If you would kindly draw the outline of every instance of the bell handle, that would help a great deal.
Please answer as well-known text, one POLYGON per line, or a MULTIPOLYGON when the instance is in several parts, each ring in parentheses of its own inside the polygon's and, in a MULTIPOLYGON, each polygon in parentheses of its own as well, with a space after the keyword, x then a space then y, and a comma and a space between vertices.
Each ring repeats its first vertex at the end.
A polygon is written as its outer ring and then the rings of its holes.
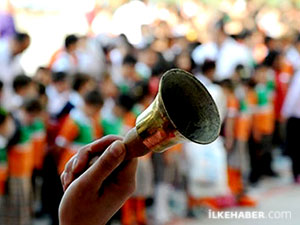
POLYGON ((137 127, 135 127, 128 131, 128 132, 125 136, 123 142, 125 144, 126 150, 126 159, 131 159, 136 157, 140 157, 145 155, 151 151, 148 147, 145 146, 142 139, 138 134, 136 128, 137 127))

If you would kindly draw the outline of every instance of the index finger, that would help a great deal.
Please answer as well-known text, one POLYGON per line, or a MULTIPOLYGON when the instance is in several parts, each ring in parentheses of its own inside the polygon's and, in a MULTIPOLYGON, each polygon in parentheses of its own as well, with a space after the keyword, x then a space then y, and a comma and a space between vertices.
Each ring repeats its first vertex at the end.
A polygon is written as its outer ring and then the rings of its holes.
POLYGON ((84 171, 88 166, 88 164, 92 157, 96 155, 99 155, 107 149, 107 147, 111 145, 114 141, 118 140, 122 140, 122 137, 113 135, 108 135, 93 142, 80 149, 77 154, 72 157, 68 162, 65 167, 65 169, 61 176, 61 180, 64 188, 65 190, 69 185, 78 175, 84 172, 84 171))
POLYGON ((76 163, 72 166, 72 172, 75 174, 81 173, 85 169, 88 164, 88 163, 92 156, 99 155, 106 150, 107 147, 111 145, 114 141, 123 139, 122 137, 114 135, 109 135, 95 141, 79 150, 79 151, 74 158, 75 161, 76 159, 76 163))

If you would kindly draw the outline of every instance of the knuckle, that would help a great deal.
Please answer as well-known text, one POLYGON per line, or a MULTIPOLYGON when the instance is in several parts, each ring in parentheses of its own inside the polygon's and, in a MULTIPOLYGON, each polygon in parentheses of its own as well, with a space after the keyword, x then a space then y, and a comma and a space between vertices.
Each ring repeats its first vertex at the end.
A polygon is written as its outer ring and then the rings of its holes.
POLYGON ((105 170, 109 170, 109 171, 113 169, 114 167, 114 163, 112 159, 110 158, 112 157, 106 157, 108 158, 104 158, 101 160, 101 164, 102 166, 105 170))
POLYGON ((61 182, 64 186, 64 179, 65 173, 63 172, 60 177, 61 182))
POLYGON ((91 153, 91 144, 86 145, 88 146, 81 147, 78 151, 76 155, 78 158, 82 157, 84 155, 89 154, 90 151, 91 153))
POLYGON ((123 187, 125 191, 128 195, 132 195, 135 191, 137 186, 135 181, 133 181, 128 183, 124 186, 126 187, 123 187))
POLYGON ((64 170, 65 172, 69 172, 71 170, 71 166, 73 162, 73 158, 71 158, 66 164, 64 170))
POLYGON ((136 189, 136 183, 135 182, 133 183, 130 185, 129 184, 128 191, 128 192, 130 195, 134 193, 136 189))

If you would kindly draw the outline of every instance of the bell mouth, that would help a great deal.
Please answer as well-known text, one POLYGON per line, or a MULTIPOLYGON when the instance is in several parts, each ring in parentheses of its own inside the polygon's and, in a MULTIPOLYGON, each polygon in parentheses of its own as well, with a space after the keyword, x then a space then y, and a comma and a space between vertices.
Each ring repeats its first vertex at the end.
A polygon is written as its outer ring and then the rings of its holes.
POLYGON ((201 144, 207 144, 213 142, 219 135, 221 123, 219 113, 216 104, 207 90, 193 75, 185 71, 178 69, 171 69, 164 74, 160 82, 160 91, 163 104, 169 117, 177 130, 186 138, 194 142, 201 144))

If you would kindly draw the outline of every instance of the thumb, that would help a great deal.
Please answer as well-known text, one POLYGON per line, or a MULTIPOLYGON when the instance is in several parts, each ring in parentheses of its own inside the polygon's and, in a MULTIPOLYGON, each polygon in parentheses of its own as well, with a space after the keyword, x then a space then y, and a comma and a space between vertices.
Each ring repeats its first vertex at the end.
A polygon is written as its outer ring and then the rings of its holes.
POLYGON ((97 192, 98 190, 101 186, 103 182, 124 160, 126 151, 124 144, 120 141, 115 141, 97 160, 82 176, 82 182, 86 185, 88 189, 95 188, 97 192))

